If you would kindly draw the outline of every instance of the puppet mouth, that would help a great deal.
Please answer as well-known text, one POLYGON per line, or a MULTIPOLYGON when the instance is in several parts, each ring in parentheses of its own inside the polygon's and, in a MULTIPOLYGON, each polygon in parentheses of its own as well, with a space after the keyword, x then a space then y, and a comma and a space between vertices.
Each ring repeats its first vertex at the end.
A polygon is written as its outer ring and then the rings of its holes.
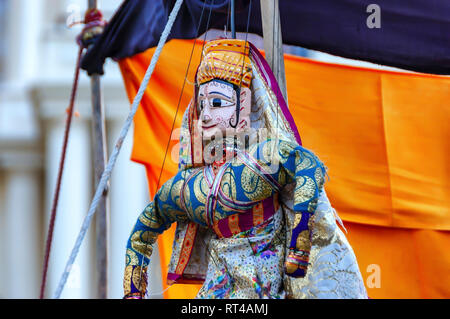
POLYGON ((213 128, 214 127, 218 125, 216 124, 212 124, 214 125, 206 126, 202 125, 202 128, 205 129, 213 128))

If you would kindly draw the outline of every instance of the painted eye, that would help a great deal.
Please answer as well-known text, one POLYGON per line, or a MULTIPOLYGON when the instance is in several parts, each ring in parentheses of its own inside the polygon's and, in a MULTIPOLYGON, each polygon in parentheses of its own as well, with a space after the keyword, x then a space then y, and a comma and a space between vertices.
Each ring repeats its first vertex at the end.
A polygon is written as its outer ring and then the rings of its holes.
POLYGON ((204 100, 201 100, 200 103, 200 110, 203 110, 204 106, 204 100))
POLYGON ((219 98, 214 98, 212 102, 212 105, 215 107, 221 107, 222 105, 222 100, 219 98))
POLYGON ((215 107, 224 107, 233 105, 233 103, 219 98, 213 98, 212 102, 212 106, 215 107))

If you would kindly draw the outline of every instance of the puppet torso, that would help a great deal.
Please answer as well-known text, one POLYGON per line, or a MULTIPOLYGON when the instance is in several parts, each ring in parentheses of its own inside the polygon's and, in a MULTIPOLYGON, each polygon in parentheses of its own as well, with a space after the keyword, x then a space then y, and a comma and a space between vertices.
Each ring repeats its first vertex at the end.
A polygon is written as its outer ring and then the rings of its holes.
POLYGON ((228 219, 228 223, 231 228, 231 233, 235 234, 248 229, 263 222, 272 216, 279 207, 278 194, 284 186, 295 181, 295 171, 299 169, 303 170, 303 183, 296 188, 297 197, 306 210, 312 213, 314 209, 314 191, 321 186, 323 177, 322 172, 314 155, 300 146, 284 141, 273 141, 269 139, 252 147, 247 151, 237 151, 237 155, 222 165, 215 172, 211 164, 200 168, 192 168, 180 171, 159 190, 158 204, 162 210, 173 211, 174 219, 192 221, 202 226, 213 228, 219 237, 229 237, 229 233, 223 235, 221 231, 224 219, 228 219), (278 156, 278 161, 273 161, 275 151, 278 156), (255 220, 253 224, 249 219, 255 220))
MULTIPOLYGON (((286 275, 284 265, 294 246, 301 249, 305 240, 309 241, 309 229, 313 229, 314 218, 308 219, 316 210, 320 197, 326 198, 323 189, 324 169, 316 156, 306 149, 288 141, 273 141, 269 140, 253 145, 247 152, 241 151, 231 160, 225 163, 214 173, 210 166, 183 170, 163 185, 152 202, 141 215, 130 238, 127 253, 127 267, 130 277, 134 278, 135 268, 148 253, 143 239, 150 243, 174 222, 188 225, 183 232, 176 234, 173 256, 175 261, 169 265, 169 282, 203 282, 198 298, 264 298, 305 297, 317 295, 313 289, 326 289, 323 295, 339 297, 344 294, 340 291, 334 294, 335 289, 304 278, 296 278, 286 275), (215 234, 207 239, 200 233, 200 229, 215 234), (291 194, 289 203, 284 198, 287 193, 291 194), (306 216, 306 225, 302 222, 306 216)), ((328 236, 329 243, 320 238, 318 245, 314 246, 315 232, 312 233, 312 257, 316 260, 328 260, 330 254, 329 250, 338 251, 346 274, 355 286, 344 291, 354 297, 364 297, 364 290, 353 252, 335 223, 330 206, 326 204, 326 218, 320 218, 320 223, 330 229, 322 236, 328 236), (348 264, 354 268, 348 270, 348 264)), ((316 276, 323 277, 323 273, 312 268, 307 277, 316 276)), ((332 269, 331 275, 337 274, 340 269, 332 269)))

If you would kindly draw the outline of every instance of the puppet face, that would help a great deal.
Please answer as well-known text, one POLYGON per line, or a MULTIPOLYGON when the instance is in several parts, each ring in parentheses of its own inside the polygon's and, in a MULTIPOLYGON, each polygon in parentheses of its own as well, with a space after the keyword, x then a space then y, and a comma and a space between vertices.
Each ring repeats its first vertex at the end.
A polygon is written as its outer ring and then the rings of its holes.
POLYGON ((198 128, 202 134, 204 139, 209 140, 213 137, 220 137, 234 135, 247 129, 250 128, 251 91, 247 88, 241 88, 240 101, 240 108, 239 121, 238 125, 234 128, 236 121, 236 106, 237 92, 231 84, 220 80, 214 80, 200 85, 198 100, 199 115, 198 128))

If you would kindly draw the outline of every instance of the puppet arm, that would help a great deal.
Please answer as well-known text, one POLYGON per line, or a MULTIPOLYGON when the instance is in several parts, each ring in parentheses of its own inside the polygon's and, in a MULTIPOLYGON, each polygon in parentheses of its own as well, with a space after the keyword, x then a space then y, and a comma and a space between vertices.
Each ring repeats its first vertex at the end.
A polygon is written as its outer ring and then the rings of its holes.
POLYGON ((179 173, 163 185, 156 194, 153 201, 144 210, 139 216, 129 238, 126 251, 126 264, 124 278, 124 299, 141 299, 146 295, 147 277, 147 269, 153 248, 152 247, 158 236, 168 229, 173 222, 186 220, 187 216, 181 207, 180 202, 180 197, 183 181, 180 173, 179 173))
POLYGON ((306 274, 311 247, 311 231, 309 225, 310 220, 317 206, 319 194, 322 190, 324 182, 324 177, 326 173, 324 166, 318 158, 310 151, 300 146, 296 146, 291 143, 282 142, 280 146, 281 163, 286 172, 295 182, 294 198, 293 209, 295 214, 289 248, 289 252, 285 262, 285 271, 287 275, 294 277, 304 277, 306 274))

